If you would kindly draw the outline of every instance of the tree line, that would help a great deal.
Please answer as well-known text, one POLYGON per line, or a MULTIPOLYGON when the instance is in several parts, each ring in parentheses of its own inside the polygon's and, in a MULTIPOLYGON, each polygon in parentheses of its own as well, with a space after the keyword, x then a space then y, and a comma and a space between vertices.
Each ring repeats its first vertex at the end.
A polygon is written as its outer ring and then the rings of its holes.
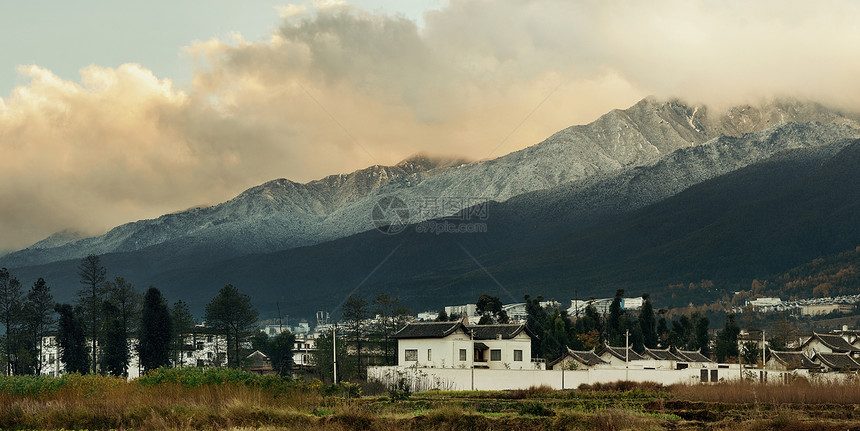
MULTIPOLYGON (((0 272, 0 323, 5 331, 1 340, 4 374, 41 374, 46 360, 42 344, 48 335, 56 335, 59 357, 67 372, 94 373, 127 376, 132 353, 136 349, 143 372, 161 367, 181 365, 183 351, 195 348, 186 344, 185 336, 195 329, 196 322, 186 302, 179 300, 170 305, 158 289, 152 285, 142 294, 130 283, 120 276, 110 280, 106 277, 107 271, 97 255, 89 255, 81 260, 77 268, 81 287, 72 303, 56 303, 47 282, 40 277, 26 293, 20 281, 4 268, 0 272)), ((243 357, 243 343, 250 340, 258 331, 258 314, 247 295, 240 293, 236 287, 228 284, 206 305, 204 319, 213 333, 224 336, 227 341, 227 364, 231 367, 240 367, 243 357)), ((284 375, 290 371, 294 336, 287 331, 272 340, 256 337, 253 346, 271 357, 273 368, 284 375)))

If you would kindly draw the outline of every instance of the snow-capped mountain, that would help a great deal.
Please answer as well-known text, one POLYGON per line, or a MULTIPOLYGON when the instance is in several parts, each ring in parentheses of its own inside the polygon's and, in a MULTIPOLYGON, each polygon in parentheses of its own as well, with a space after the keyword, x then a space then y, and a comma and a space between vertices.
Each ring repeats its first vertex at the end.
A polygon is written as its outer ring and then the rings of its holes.
MULTIPOLYGON (((792 101, 780 101, 758 106, 741 106, 716 114, 706 107, 688 106, 678 101, 663 101, 647 98, 627 109, 611 111, 590 124, 566 128, 538 144, 495 159, 470 163, 460 160, 439 160, 424 156, 412 158, 393 166, 374 166, 345 175, 334 175, 304 184, 278 179, 249 189, 230 201, 215 206, 195 209, 122 225, 101 236, 81 239, 59 236, 0 258, 0 266, 21 267, 79 258, 91 253, 100 254, 130 252, 155 247, 165 254, 212 261, 252 253, 260 253, 311 245, 373 229, 372 209, 382 196, 396 195, 413 208, 424 198, 465 198, 460 205, 449 199, 445 205, 410 213, 410 222, 449 215, 479 200, 505 201, 515 196, 578 181, 590 181, 637 167, 650 166, 675 150, 699 146, 713 138, 739 136, 744 133, 761 131, 783 122, 818 122, 844 125, 844 131, 858 126, 857 118, 834 111, 817 104, 792 101)), ((666 193, 675 192, 679 186, 671 186, 666 193)), ((714 153, 704 157, 720 157, 714 153)))

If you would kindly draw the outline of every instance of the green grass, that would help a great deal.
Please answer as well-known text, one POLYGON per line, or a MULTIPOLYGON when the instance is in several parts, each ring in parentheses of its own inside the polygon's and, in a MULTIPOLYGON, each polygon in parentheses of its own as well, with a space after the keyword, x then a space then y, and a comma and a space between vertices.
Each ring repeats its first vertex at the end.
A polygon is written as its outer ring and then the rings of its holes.
POLYGON ((134 381, 101 376, 70 375, 61 377, 0 377, 0 429, 235 429, 359 430, 364 431, 412 429, 425 430, 458 429, 532 430, 565 429, 599 430, 608 429, 751 429, 786 428, 803 429, 856 428, 860 427, 860 408, 856 407, 854 385, 832 386, 812 385, 790 387, 751 385, 740 387, 713 385, 665 387, 630 383, 585 387, 579 390, 560 391, 539 387, 518 391, 472 391, 456 392, 434 391, 413 394, 406 400, 393 400, 386 396, 370 397, 346 397, 346 390, 324 385, 318 381, 305 382, 222 369, 183 369, 179 370, 158 370, 134 381), (802 396, 818 396, 817 404, 791 404, 802 396), (785 404, 763 396, 765 393, 786 393, 785 404), (751 403, 746 396, 756 390, 761 401, 751 403))

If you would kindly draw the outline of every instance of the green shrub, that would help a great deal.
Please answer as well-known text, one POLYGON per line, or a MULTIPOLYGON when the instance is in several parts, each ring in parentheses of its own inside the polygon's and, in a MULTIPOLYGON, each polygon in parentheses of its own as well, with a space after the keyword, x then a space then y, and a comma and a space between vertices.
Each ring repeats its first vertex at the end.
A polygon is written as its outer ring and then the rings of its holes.
POLYGON ((519 413, 522 415, 545 416, 554 416, 555 412, 547 407, 542 403, 534 401, 535 402, 525 402, 520 405, 520 409, 519 413))

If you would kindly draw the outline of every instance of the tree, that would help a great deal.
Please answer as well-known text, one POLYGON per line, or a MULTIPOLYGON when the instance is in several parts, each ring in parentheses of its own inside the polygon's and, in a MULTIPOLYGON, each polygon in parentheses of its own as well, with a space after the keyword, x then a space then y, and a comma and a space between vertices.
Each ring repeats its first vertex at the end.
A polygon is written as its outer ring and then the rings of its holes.
POLYGON ((116 342, 110 349, 106 346, 102 349, 105 355, 109 353, 113 356, 111 361, 102 360, 102 364, 111 364, 113 371, 107 370, 110 374, 126 376, 129 362, 130 352, 128 341, 136 334, 141 317, 141 295, 135 290, 133 285, 121 277, 117 277, 112 281, 105 281, 103 289, 103 294, 105 298, 105 303, 111 306, 104 308, 105 312, 102 317, 104 322, 103 335, 104 342, 116 342), (116 369, 122 369, 120 373, 116 374, 116 369), (113 361, 123 361, 118 364, 113 361))
POLYGON ((150 287, 144 296, 139 333, 138 349, 141 364, 145 372, 159 367, 169 365, 169 350, 172 337, 172 324, 167 303, 158 289, 154 287, 150 287))
POLYGON ((174 361, 176 365, 182 367, 182 356, 184 352, 185 341, 184 339, 185 335, 192 331, 196 322, 193 317, 187 304, 181 300, 177 300, 174 304, 171 310, 171 315, 173 334, 173 353, 174 361))
POLYGON ((711 353, 709 329, 710 321, 706 316, 700 316, 696 313, 693 314, 696 321, 695 326, 695 341, 696 345, 692 348, 700 350, 702 355, 709 357, 711 353))
POLYGON ((100 312, 102 307, 103 285, 106 279, 106 270, 101 264, 99 256, 91 254, 81 260, 78 269, 78 274, 80 278, 80 284, 84 286, 78 293, 78 304, 82 310, 88 326, 88 331, 92 346, 90 364, 94 374, 97 370, 97 346, 101 328, 100 312))
POLYGON ((5 329, 4 344, 4 355, 5 359, 4 374, 7 375, 14 374, 14 359, 17 348, 17 334, 21 321, 21 301, 22 297, 21 284, 16 278, 12 277, 5 267, 0 270, 0 323, 2 323, 5 329))
POLYGON ((282 331, 270 340, 268 344, 268 351, 264 352, 269 356, 271 364, 275 372, 282 376, 289 376, 292 370, 293 363, 292 358, 293 354, 292 351, 296 336, 289 331, 282 331))
POLYGON ((536 358, 541 357, 545 358, 544 345, 545 333, 551 327, 550 318, 546 310, 539 304, 543 300, 542 295, 532 299, 528 294, 524 296, 526 313, 527 317, 526 322, 527 327, 534 333, 539 341, 532 343, 532 356, 536 358))
POLYGON ((643 305, 638 318, 642 334, 645 347, 652 349, 657 348, 658 339, 655 316, 653 309, 653 306, 648 293, 643 293, 642 297, 643 301, 643 305))
POLYGON ((726 359, 738 356, 738 349, 737 338, 740 332, 740 328, 736 323, 734 314, 728 314, 726 320, 724 328, 717 336, 716 352, 717 362, 725 362, 726 359))
POLYGON ((55 322, 54 315, 55 303, 49 287, 44 279, 40 277, 34 284, 27 294, 23 309, 25 325, 27 329, 29 343, 28 347, 33 358, 33 363, 32 367, 34 374, 39 375, 41 372, 43 362, 41 344, 42 340, 46 334, 52 327, 55 322))
POLYGON ((396 361, 396 345, 392 348, 390 337, 399 328, 397 317, 399 299, 391 297, 382 291, 372 302, 377 306, 375 313, 379 318, 379 329, 383 339, 383 353, 385 365, 393 365, 396 361))
POLYGON ((357 360, 357 371, 359 376, 361 376, 362 356, 362 347, 367 328, 365 321, 370 315, 367 308, 367 303, 364 299, 354 296, 350 296, 344 304, 342 310, 346 333, 350 340, 356 348, 357 360))
POLYGON ((212 299, 205 309, 205 320, 215 329, 226 335, 228 342, 228 364, 232 367, 240 367, 240 353, 241 343, 256 332, 258 314, 251 304, 250 297, 241 293, 231 283, 221 288, 217 296, 212 299))
POLYGON ((449 317, 446 312, 445 309, 440 309, 434 321, 439 322, 444 322, 449 321, 449 317))
POLYGON ((761 351, 758 345, 755 341, 747 341, 742 344, 742 348, 741 356, 745 364, 756 364, 761 356, 761 351))
POLYGON ((612 345, 619 346, 624 343, 625 328, 624 330, 622 320, 626 315, 626 314, 622 307, 624 289, 617 289, 615 296, 609 308, 609 315, 607 327, 607 337, 612 345))
MULTIPOLYGON (((332 332, 323 332, 315 341, 315 345, 316 349, 311 353, 311 359, 317 374, 321 380, 335 383, 333 373, 333 359, 332 332)), ((342 379, 346 375, 350 375, 354 373, 354 363, 345 360, 347 353, 347 347, 343 340, 339 338, 336 343, 338 362, 337 360, 338 380, 342 379)))
POLYGON ((116 376, 128 376, 127 370, 129 361, 128 337, 123 325, 121 313, 119 309, 109 301, 105 301, 103 305, 103 314, 102 319, 104 327, 101 344, 102 348, 101 365, 101 370, 106 373, 116 376))
POLYGON ((57 333, 57 341, 59 349, 60 360, 64 363, 66 371, 70 373, 85 373, 90 369, 89 359, 89 355, 86 343, 86 336, 83 324, 78 316, 81 314, 80 307, 76 310, 70 305, 66 304, 60 304, 56 306, 56 311, 59 315, 57 333))
POLYGON ((500 299, 483 293, 479 298, 476 304, 476 310, 482 316, 478 323, 479 325, 494 324, 494 323, 503 324, 508 323, 509 319, 507 313, 503 309, 500 299))
POLYGON ((121 277, 117 277, 112 281, 108 281, 104 283, 104 291, 106 299, 117 309, 121 323, 122 328, 127 337, 134 335, 140 321, 140 317, 142 302, 142 297, 140 293, 136 291, 133 285, 121 277))

